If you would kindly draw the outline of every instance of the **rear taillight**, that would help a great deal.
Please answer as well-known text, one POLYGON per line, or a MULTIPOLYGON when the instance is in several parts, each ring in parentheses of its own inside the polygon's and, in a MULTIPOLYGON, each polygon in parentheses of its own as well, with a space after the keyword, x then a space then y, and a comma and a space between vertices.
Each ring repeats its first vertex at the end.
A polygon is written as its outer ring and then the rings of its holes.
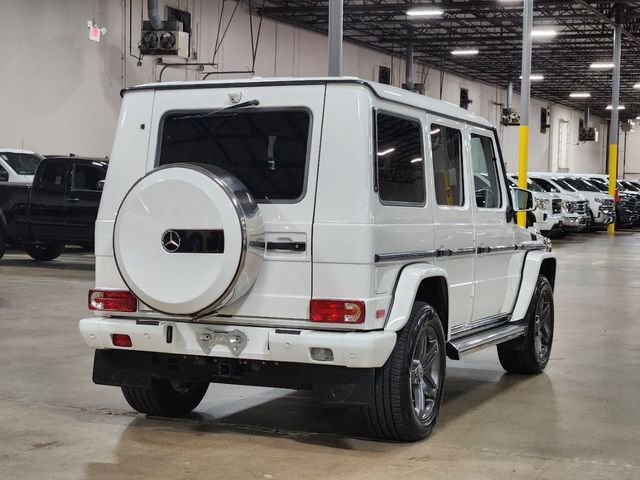
POLYGON ((335 323, 339 323, 356 324, 363 323, 365 318, 365 304, 363 301, 341 300, 311 300, 310 305, 310 317, 312 322, 335 323))
POLYGON ((615 194, 614 198, 615 202, 616 203, 620 203, 621 199, 620 198, 619 191, 616 187, 615 194))
POLYGON ((117 347, 132 347, 132 342, 130 336, 125 334, 112 334, 111 336, 113 345, 117 347))
POLYGON ((107 290, 93 289, 89 291, 88 303, 90 310, 97 311, 135 312, 137 309, 137 299, 129 290, 107 290))

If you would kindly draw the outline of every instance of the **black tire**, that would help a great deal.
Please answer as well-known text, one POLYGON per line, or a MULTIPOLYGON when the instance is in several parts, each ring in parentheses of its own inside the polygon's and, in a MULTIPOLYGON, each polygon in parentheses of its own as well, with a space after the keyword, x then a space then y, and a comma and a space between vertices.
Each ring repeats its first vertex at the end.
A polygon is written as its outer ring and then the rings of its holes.
POLYGON ((6 251, 7 247, 7 240, 3 232, 1 230, 0 232, 0 259, 2 258, 6 251))
POLYGON ((60 256, 64 250, 65 244, 57 242, 50 242, 43 244, 33 244, 25 246, 25 250, 27 254, 37 261, 50 261, 60 256))
POLYGON ((503 368, 509 373, 522 374, 537 374, 543 371, 549 360, 553 341, 554 317, 553 291, 550 283, 544 275, 539 275, 536 286, 525 320, 527 324, 527 332, 524 338, 515 344, 511 342, 497 346, 499 360, 503 368))
POLYGON ((209 383, 174 382, 162 379, 153 379, 150 388, 121 386, 124 397, 129 405, 138 412, 153 416, 174 417, 181 417, 193 411, 200 403, 207 391, 209 383))
POLYGON ((374 383, 374 392, 369 406, 364 408, 364 414, 374 435, 383 439, 408 442, 421 440, 429 436, 435 425, 441 404, 446 367, 446 354, 445 335, 438 314, 432 306, 423 302, 415 302, 408 322, 398 334, 396 344, 389 358, 383 367, 376 369, 374 383), (422 398, 422 411, 416 403, 416 398, 422 398), (414 359, 415 354, 425 361, 414 359), (429 389, 428 396, 423 389, 429 389), (430 357, 432 362, 426 362, 430 357), (425 355, 419 355, 423 351, 425 355))

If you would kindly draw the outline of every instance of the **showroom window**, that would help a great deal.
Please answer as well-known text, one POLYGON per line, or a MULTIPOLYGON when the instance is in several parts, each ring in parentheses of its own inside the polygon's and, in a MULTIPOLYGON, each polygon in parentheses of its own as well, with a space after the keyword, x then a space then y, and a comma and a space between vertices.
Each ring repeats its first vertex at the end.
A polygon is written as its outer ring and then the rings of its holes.
POLYGON ((376 154, 378 189, 380 199, 383 204, 412 204, 425 205, 424 158, 422 144, 422 131, 420 122, 385 113, 376 113, 376 154))
POLYGON ((483 135, 471 134, 471 144, 476 204, 480 208, 501 208, 501 190, 492 138, 483 135))
POLYGON ((299 200, 304 194, 311 125, 311 114, 305 109, 261 109, 214 112, 173 113, 167 116, 162 129, 159 165, 187 162, 205 164, 221 168, 235 176, 242 182, 258 202, 291 202, 299 200))
POLYGON ((436 198, 438 205, 447 206, 462 206, 464 202, 462 171, 462 138, 460 130, 442 125, 436 124, 432 124, 430 130, 431 145, 433 162, 433 167, 436 198))

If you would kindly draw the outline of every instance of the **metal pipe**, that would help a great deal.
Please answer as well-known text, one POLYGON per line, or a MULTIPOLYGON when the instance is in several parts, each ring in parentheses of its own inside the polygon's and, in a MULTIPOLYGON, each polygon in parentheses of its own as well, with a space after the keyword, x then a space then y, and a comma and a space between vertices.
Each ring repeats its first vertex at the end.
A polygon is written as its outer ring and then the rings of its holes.
MULTIPOLYGON (((528 129, 529 123, 531 60, 531 36, 533 12, 533 0, 524 0, 523 11, 523 32, 521 80, 520 134, 519 151, 519 168, 518 183, 520 188, 526 189, 528 185, 527 181, 528 161, 528 129)), ((526 227, 526 212, 517 212, 518 225, 522 227, 526 227)))
POLYGON ((157 31, 163 29, 163 23, 160 17, 159 12, 158 0, 148 0, 147 3, 149 20, 153 29, 157 31))
POLYGON ((506 109, 511 110, 513 106, 513 83, 510 79, 507 86, 506 109))
POLYGON ((585 110, 584 117, 584 129, 587 130, 589 129, 590 117, 590 107, 588 106, 587 105, 585 110))
POLYGON ((412 41, 407 44, 406 55, 406 88, 409 90, 414 90, 413 73, 414 45, 412 41))
POLYGON ((328 31, 329 53, 329 76, 342 76, 342 51, 343 29, 343 0, 329 0, 329 20, 328 31))
MULTIPOLYGON (((619 118, 618 111, 619 101, 620 79, 621 55, 621 38, 622 28, 619 22, 614 26, 613 53, 613 60, 614 64, 612 84, 612 99, 611 103, 612 107, 611 114, 609 136, 609 194, 614 197, 616 193, 617 167, 618 154, 619 118)), ((615 233, 615 223, 608 225, 608 233, 615 233)))

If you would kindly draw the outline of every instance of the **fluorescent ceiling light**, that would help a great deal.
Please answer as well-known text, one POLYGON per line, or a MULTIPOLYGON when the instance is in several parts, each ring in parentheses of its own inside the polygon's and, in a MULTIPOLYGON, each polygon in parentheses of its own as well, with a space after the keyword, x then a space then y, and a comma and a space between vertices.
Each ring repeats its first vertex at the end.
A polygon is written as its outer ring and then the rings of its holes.
POLYGON ((430 134, 433 135, 434 135, 440 132, 440 128, 436 128, 436 129, 430 131, 430 134))
POLYGON ((417 163, 422 162, 422 158, 415 158, 411 160, 410 163, 417 163))
POLYGON ((595 62, 590 65, 590 68, 595 69, 609 69, 614 68, 614 64, 611 62, 595 62))
POLYGON ((378 156, 383 156, 388 154, 396 150, 396 149, 392 147, 377 153, 378 156))
POLYGON ((640 83, 635 83, 637 84, 634 84, 633 88, 636 89, 640 89, 640 83))
POLYGON ((406 11, 406 15, 411 16, 421 17, 438 16, 442 15, 444 12, 443 10, 435 8, 414 8, 406 11))
POLYGON ((591 97, 591 94, 587 92, 574 92, 569 95, 572 98, 587 98, 591 97))
MULTIPOLYGON (((623 105, 619 105, 617 109, 620 110, 624 110, 626 107, 623 105)), ((612 105, 609 105, 605 108, 608 110, 612 110, 612 105)))
MULTIPOLYGON (((541 74, 531 74, 530 76, 530 80, 533 81, 539 81, 544 79, 544 76, 541 74)), ((522 79, 522 75, 518 78, 522 79)))
POLYGON ((555 37, 558 33, 557 31, 550 29, 533 29, 531 32, 531 37, 546 38, 555 37))
POLYGON ((451 53, 453 55, 475 55, 479 53, 479 49, 458 49, 456 50, 452 50, 451 53))

